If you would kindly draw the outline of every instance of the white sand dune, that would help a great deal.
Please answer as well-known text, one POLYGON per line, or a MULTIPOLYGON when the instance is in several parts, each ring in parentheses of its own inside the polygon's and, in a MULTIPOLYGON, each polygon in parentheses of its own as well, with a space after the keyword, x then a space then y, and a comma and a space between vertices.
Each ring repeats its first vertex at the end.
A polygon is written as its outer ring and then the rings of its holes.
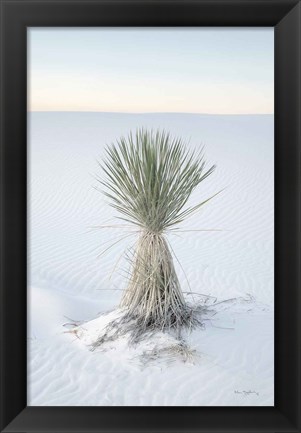
POLYGON ((28 405, 218 405, 273 405, 273 229, 273 116, 220 116, 173 114, 48 113, 31 113, 29 117, 29 192, 28 309, 28 405), (219 301, 235 298, 232 302, 220 304, 214 317, 205 321, 205 328, 194 331, 186 338, 198 354, 194 363, 177 361, 170 364, 163 359, 145 366, 139 357, 146 347, 130 349, 121 341, 106 350, 90 352, 86 339, 80 340, 74 335, 64 333, 66 322, 97 320, 83 326, 100 326, 98 315, 117 306, 123 289, 126 283, 123 270, 127 265, 122 254, 135 241, 136 233, 128 234, 126 229, 92 229, 95 225, 118 223, 102 195, 93 188, 96 184, 93 176, 100 173, 95 159, 102 159, 105 145, 138 126, 163 128, 190 140, 189 146, 196 147, 203 143, 208 161, 217 164, 217 170, 192 197, 191 203, 199 201, 224 188, 223 192, 181 226, 182 232, 167 236, 181 265, 175 260, 183 291, 211 295, 219 301), (121 238, 120 242, 99 257, 100 253, 121 238), (222 231, 197 231, 219 229, 222 231))

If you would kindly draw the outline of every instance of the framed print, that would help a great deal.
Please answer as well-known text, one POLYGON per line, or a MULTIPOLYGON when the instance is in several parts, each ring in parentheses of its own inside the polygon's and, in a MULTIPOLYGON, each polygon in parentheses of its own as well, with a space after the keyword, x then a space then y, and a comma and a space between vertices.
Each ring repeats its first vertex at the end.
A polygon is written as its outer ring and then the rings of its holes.
POLYGON ((28 312, 28 373, 27 400, 29 406, 272 406, 274 402, 274 119, 274 28, 115 28, 28 28, 27 32, 28 56, 28 187, 27 286, 28 312), (68 375, 61 374, 67 364, 68 375), (246 44, 249 54, 244 57, 246 44))
POLYGON ((2 23, 1 206, 1 430, 6 432, 27 431, 271 431, 300 432, 300 333, 300 229, 300 3, 296 1, 186 2, 50 1, 4 0, 1 4, 2 23))

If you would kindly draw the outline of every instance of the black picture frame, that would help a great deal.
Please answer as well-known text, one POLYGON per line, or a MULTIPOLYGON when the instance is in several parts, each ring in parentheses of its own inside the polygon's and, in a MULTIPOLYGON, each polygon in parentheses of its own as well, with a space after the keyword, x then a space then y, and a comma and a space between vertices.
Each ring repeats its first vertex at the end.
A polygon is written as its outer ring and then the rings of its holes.
POLYGON ((6 432, 186 432, 300 432, 300 249, 300 29, 300 1, 291 0, 63 0, 1 0, 1 235, 1 431, 6 432), (275 30, 275 407, 50 407, 26 407, 27 368, 26 363, 26 277, 26 164, 26 84, 26 28, 33 26, 62 26, 66 27, 121 26, 273 26, 275 30))

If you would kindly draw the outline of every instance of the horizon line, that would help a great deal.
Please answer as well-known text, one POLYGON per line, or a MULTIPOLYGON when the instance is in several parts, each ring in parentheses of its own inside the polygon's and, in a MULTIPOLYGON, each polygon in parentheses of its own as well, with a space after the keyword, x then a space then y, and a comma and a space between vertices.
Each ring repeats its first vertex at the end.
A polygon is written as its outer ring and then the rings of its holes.
POLYGON ((159 114, 169 114, 200 115, 204 115, 211 116, 209 115, 228 116, 234 115, 237 116, 264 115, 274 115, 274 112, 264 113, 266 112, 258 113, 219 113, 197 112, 193 112, 165 111, 155 112, 151 111, 139 112, 114 111, 110 111, 88 110, 27 110, 27 113, 89 113, 112 114, 121 114, 136 115, 159 114))

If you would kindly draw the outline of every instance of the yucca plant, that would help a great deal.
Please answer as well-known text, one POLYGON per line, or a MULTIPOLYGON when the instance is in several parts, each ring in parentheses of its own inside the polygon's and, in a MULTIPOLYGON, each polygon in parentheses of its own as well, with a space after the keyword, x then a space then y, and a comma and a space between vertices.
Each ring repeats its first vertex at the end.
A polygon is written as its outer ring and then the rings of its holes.
POLYGON ((122 137, 117 142, 106 149, 106 157, 102 166, 106 178, 100 182, 105 186, 105 195, 109 198, 111 206, 120 213, 119 218, 139 228, 139 235, 132 261, 129 281, 121 301, 121 307, 126 313, 127 319, 134 319, 140 331, 160 329, 164 330, 172 328, 180 329, 184 325, 191 325, 192 313, 184 298, 175 269, 171 252, 165 234, 171 230, 206 203, 211 197, 193 207, 186 207, 189 198, 194 189, 214 171, 214 165, 207 169, 202 151, 197 153, 188 150, 181 138, 172 138, 169 133, 162 131, 149 131, 141 128, 134 134, 130 133, 127 138, 122 137))

